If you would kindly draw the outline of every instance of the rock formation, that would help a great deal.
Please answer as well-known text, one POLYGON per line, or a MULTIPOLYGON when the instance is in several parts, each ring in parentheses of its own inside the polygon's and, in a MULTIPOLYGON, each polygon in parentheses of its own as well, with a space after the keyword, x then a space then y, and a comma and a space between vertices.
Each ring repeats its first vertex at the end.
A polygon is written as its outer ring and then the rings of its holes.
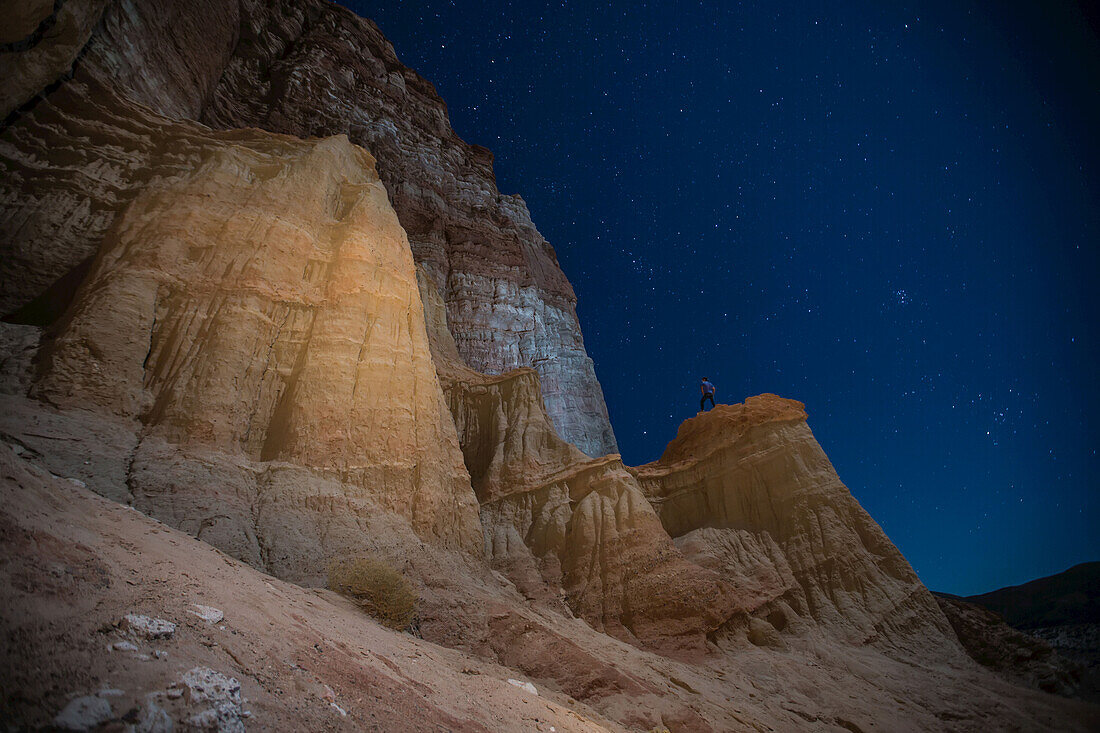
MULTIPOLYGON (((219 129, 253 127, 302 137, 344 135, 372 153, 417 261, 435 282, 447 305, 449 323, 463 359, 478 372, 499 373, 526 365, 540 372, 547 410, 560 435, 594 457, 617 451, 594 368, 584 349, 572 291, 549 244, 539 235, 521 198, 498 193, 488 150, 462 142, 450 127, 443 102, 429 83, 399 63, 391 46, 373 24, 325 0, 162 2, 154 3, 73 3, 86 9, 79 14, 66 4, 56 14, 81 16, 81 31, 98 20, 98 31, 81 51, 79 80, 93 79, 172 119, 195 119, 219 129)), ((137 161, 114 161, 113 151, 100 151, 114 166, 110 173, 76 160, 69 169, 98 180, 92 186, 17 198, 16 208, 0 226, 18 260, 0 273, 7 297, 0 304, 7 314, 91 255, 127 191, 126 179, 137 161)), ((61 59, 35 77, 37 90, 57 79, 85 30, 68 43, 50 39, 61 59)), ((15 133, 8 139, 23 158, 35 156, 43 139, 18 139, 15 133)), ((30 95, 24 90, 12 99, 22 101, 30 95)))
POLYGON ((728 587, 713 573, 684 560, 618 455, 590 459, 558 436, 543 406, 538 373, 531 369, 520 369, 498 376, 483 375, 463 366, 447 327, 441 301, 431 278, 421 276, 421 290, 426 309, 433 354, 447 395, 471 481, 480 503, 485 536, 485 554, 529 599, 563 601, 572 611, 598 629, 623 639, 676 653, 699 653, 705 649, 706 636, 737 611, 728 587))
MULTIPOLYGON (((0 663, 5 671, 0 713, 9 724, 30 729, 47 725, 78 701, 93 698, 110 706, 109 726, 137 725, 148 718, 183 723, 210 708, 186 683, 198 668, 239 684, 239 708, 244 728, 369 729, 503 731, 526 727, 572 731, 672 730, 988 730, 991 724, 1018 729, 1094 730, 1100 719, 1097 707, 1046 695, 969 670, 938 664, 930 672, 869 650, 815 641, 816 652, 775 652, 752 646, 699 663, 660 658, 609 639, 574 620, 505 611, 508 596, 499 594, 487 620, 483 645, 476 650, 447 649, 374 624, 351 603, 328 591, 306 589, 259 572, 178 531, 39 468, 28 450, 6 436, 0 452, 0 584, 5 589, 0 611, 0 663), (129 633, 123 620, 132 613, 176 624, 173 636, 155 640, 129 633), (206 620, 197 605, 215 608, 224 615, 216 624, 206 620), (534 681, 537 697, 507 680, 534 681)), ((469 606, 483 600, 466 595, 469 606)))
POLYGON ((809 620, 855 643, 874 643, 914 654, 933 646, 947 658, 961 652, 939 607, 900 553, 846 489, 807 426, 803 404, 773 395, 760 395, 737 405, 723 405, 686 421, 658 461, 635 469, 639 482, 655 506, 663 524, 689 559, 735 580, 744 606, 762 616, 777 632, 809 620))
MULTIPOLYGON (((57 405, 91 408, 140 423, 149 447, 158 439, 258 460, 291 462, 360 489, 347 495, 367 493, 392 511, 407 516, 422 535, 472 550, 480 548, 480 527, 453 426, 432 363, 409 248, 368 155, 342 137, 310 142, 258 132, 211 133, 196 125, 151 118, 132 103, 74 82, 64 88, 64 109, 44 103, 24 115, 19 132, 70 129, 96 124, 99 149, 72 148, 72 161, 107 150, 130 164, 126 206, 112 218, 76 297, 47 340, 31 394, 57 405), (114 111, 105 116, 92 96, 114 111)), ((42 187, 48 195, 67 183, 67 171, 54 170, 42 187)), ((158 493, 132 480, 127 485, 139 506, 158 493)), ((30 179, 35 160, 12 156, 12 165, 25 165, 30 179)), ((164 499, 179 502, 188 489, 180 485, 164 499)), ((246 473, 229 485, 257 485, 246 473)), ((145 447, 131 459, 140 474, 145 447)), ((252 531, 241 525, 230 532, 247 535, 252 531)), ((254 540, 249 556, 260 553, 254 540)))
POLYGON ((6 725, 22 729, 97 729, 174 730, 346 730, 471 731, 514 730, 536 725, 563 731, 624 731, 586 705, 541 684, 533 695, 506 682, 519 673, 386 629, 370 621, 349 602, 328 591, 308 590, 263 574, 178 531, 50 475, 17 458, 8 446, 0 446, 0 553, 0 581, 5 589, 0 619, 5 641, 0 647, 4 681, 0 709, 6 725), (159 629, 153 633, 136 632, 126 619, 151 614, 159 629), (158 568, 156 582, 149 582, 152 567, 158 568), (219 696, 234 704, 223 710, 219 696))
MULTIPOLYGON (((60 408, 94 409, 125 421, 130 432, 109 469, 89 478, 91 487, 178 526, 271 573, 300 582, 318 582, 328 559, 370 545, 380 509, 406 518, 420 537, 479 553, 483 546, 474 493, 495 525, 486 530, 484 547, 523 585, 519 567, 543 566, 523 587, 548 600, 563 595, 577 614, 630 640, 675 649, 702 649, 707 634, 729 615, 717 577, 683 561, 618 458, 592 460, 561 438, 547 413, 537 372, 529 368, 489 377, 467 368, 448 327, 434 337, 448 352, 435 360, 448 394, 440 392, 424 324, 446 325, 451 316, 426 266, 419 271, 436 313, 425 321, 408 244, 375 173, 373 157, 339 137, 310 142, 257 131, 213 132, 151 113, 99 81, 96 73, 70 81, 28 109, 7 129, 11 189, 32 190, 14 211, 32 221, 69 210, 72 172, 95 179, 97 218, 68 229, 80 237, 79 293, 51 286, 20 311, 53 313, 30 393, 60 408), (65 167, 40 165, 50 137, 71 142, 65 167), (547 517, 517 518, 519 497, 536 496, 547 517), (624 558, 661 572, 634 576, 624 558), (498 541, 517 532, 533 547, 498 541), (498 453, 482 466, 476 452, 498 453), (508 503, 490 503, 506 493, 517 495, 508 503), (98 171, 104 159, 115 161, 107 173, 98 171), (503 423, 487 419, 503 409, 503 423), (99 235, 94 256, 85 254, 99 235)), ((93 69, 111 62, 98 35, 86 55, 93 69)), ((170 111, 179 114, 188 95, 180 93, 170 111)), ((157 88, 182 84, 167 78, 157 88)))
MULTIPOLYGON (((526 677, 554 700, 533 722, 570 729, 904 729, 1063 726, 1088 729, 1097 711, 1009 685, 970 662, 943 613, 894 546, 844 487, 811 434, 801 403, 765 395, 688 420, 659 461, 635 469, 623 466, 577 322, 574 293, 520 199, 497 192, 488 151, 457 139, 432 85, 402 65, 374 25, 324 0, 72 1, 20 4, 3 46, 0 206, 0 448, 4 602, 9 676, 0 712, 26 726, 90 715, 107 725, 173 719, 193 725, 244 724, 245 698, 257 695, 261 727, 325 725, 337 700, 377 686, 347 725, 360 728, 401 719, 421 729, 508 729, 525 718, 526 677), (140 686, 145 658, 94 656, 127 613, 151 614, 197 634, 180 602, 236 608, 246 646, 221 636, 177 649, 198 678, 242 687, 206 712, 124 692, 133 712, 120 717, 98 689, 109 677, 140 686), (376 556, 407 576, 420 595, 414 641, 384 634, 331 594, 301 589, 324 584, 327 562, 359 555, 376 556), (48 687, 60 671, 39 661, 77 645, 80 690, 48 687), (500 715, 464 704, 470 690, 503 707, 500 715), (290 687, 323 691, 288 704, 278 698, 290 687), (340 677, 340 697, 318 686, 324 673, 340 677), (423 680, 445 680, 452 691, 428 696, 423 680), (470 679, 492 673, 508 690, 470 679)), ((112 636, 110 652, 135 653, 112 636)))

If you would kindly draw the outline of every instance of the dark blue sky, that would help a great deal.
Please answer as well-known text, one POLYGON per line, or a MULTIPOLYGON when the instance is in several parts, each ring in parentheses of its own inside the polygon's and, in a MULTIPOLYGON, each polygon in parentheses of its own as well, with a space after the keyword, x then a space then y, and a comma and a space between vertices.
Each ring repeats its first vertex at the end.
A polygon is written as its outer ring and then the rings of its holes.
POLYGON ((1100 461, 1093 419, 1100 411, 1095 297, 1100 273, 1100 55, 1096 19, 1073 2, 786 3, 682 2, 349 2, 345 4, 378 22, 402 60, 437 85, 460 136, 493 149, 501 192, 522 194, 578 293, 580 318, 625 460, 633 465, 655 459, 698 404, 698 378, 710 375, 722 403, 769 391, 806 402, 812 428, 847 485, 933 588, 966 595, 1024 581, 1100 557, 1100 461))

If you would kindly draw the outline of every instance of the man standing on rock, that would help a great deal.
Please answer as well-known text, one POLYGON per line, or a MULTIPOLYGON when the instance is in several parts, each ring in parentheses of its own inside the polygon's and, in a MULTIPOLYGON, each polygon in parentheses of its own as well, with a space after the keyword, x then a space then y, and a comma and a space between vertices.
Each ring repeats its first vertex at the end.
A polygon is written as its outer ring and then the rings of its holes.
POLYGON ((709 400, 712 408, 715 407, 714 395, 716 391, 715 386, 709 382, 707 377, 703 377, 701 383, 701 389, 702 397, 700 401, 700 412, 704 411, 704 406, 707 400, 709 400))

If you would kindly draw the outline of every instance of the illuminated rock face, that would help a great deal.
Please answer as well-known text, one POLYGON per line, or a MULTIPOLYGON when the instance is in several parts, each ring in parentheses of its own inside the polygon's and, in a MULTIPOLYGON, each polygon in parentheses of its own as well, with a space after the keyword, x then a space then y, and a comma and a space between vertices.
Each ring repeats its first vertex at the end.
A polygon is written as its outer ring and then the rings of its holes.
MULTIPOLYGON (((564 603, 596 627, 640 643, 687 651, 749 611, 785 627, 813 619, 863 641, 926 613, 940 632, 947 627, 902 558, 845 490, 807 429, 798 403, 757 401, 688 421, 660 463, 629 472, 615 456, 592 461, 572 444, 601 455, 615 447, 577 325, 571 289, 519 200, 496 192, 489 152, 458 140, 431 85, 401 65, 375 26, 335 6, 304 0, 282 3, 178 2, 81 5, 96 24, 74 78, 22 110, 0 138, 8 173, 3 182, 5 308, 54 313, 31 393, 56 405, 97 409, 142 426, 120 496, 286 578, 315 578, 324 557, 353 546, 369 501, 409 521, 420 537, 486 555, 529 597, 564 603), (190 116, 217 128, 256 127, 308 136, 344 131, 370 154, 341 137, 307 141, 256 130, 213 132, 186 120, 190 116), (70 301, 65 274, 83 286, 70 301), (213 468, 201 463, 200 451, 217 452, 213 468)), ((83 36, 56 38, 65 54, 83 36)))
POLYGON ((943 655, 958 657, 960 650, 943 614, 902 555, 841 482, 807 425, 802 403, 763 394, 736 405, 723 405, 684 422, 659 461, 633 469, 671 536, 689 559, 714 570, 741 591, 740 602, 780 630, 810 622, 853 643, 872 643, 920 654, 935 646, 943 655))
POLYGON ((481 375, 456 361, 457 350, 444 323, 443 305, 430 278, 420 277, 433 353, 448 399, 471 480, 481 506, 486 556, 529 600, 561 602, 595 628, 627 641, 672 654, 697 655, 706 650, 706 636, 739 611, 730 588, 715 573, 687 561, 671 540, 651 506, 617 455, 592 460, 558 436, 543 406, 538 375, 533 369, 521 369, 497 376, 481 375))
MULTIPOLYGON (((109 3, 82 62, 95 77, 121 86, 132 98, 169 117, 195 119, 219 129, 252 127, 303 137, 343 135, 371 152, 418 263, 434 281, 447 306, 449 324, 463 359, 477 371, 494 374, 533 366, 540 375, 547 412, 560 435, 593 457, 618 452, 600 386, 585 348, 576 312, 576 297, 549 243, 539 234, 522 199, 498 192, 489 150, 463 142, 450 127, 445 106, 430 83, 399 62, 391 45, 371 22, 325 0, 208 0, 197 2, 166 0, 156 3, 109 3)), ((88 202, 74 200, 74 211, 88 202)))
MULTIPOLYGON (((367 152, 342 137, 306 141, 256 130, 210 131, 184 119, 173 121, 134 104, 103 79, 121 79, 128 94, 178 116, 192 110, 204 87, 175 72, 140 78, 113 49, 152 54, 172 48, 144 37, 129 45, 111 41, 115 27, 147 27, 142 5, 111 6, 86 54, 84 71, 23 112, 1 141, 9 167, 7 220, 14 242, 45 281, 67 266, 84 282, 75 295, 25 283, 15 305, 37 298, 56 310, 30 393, 59 407, 89 409, 128 420, 139 434, 126 459, 123 481, 100 489, 282 577, 314 583, 327 558, 368 546, 366 516, 381 509, 406 519, 421 538, 478 554, 487 550, 501 564, 544 567, 529 580, 544 599, 566 595, 569 606, 596 626, 638 643, 697 652, 728 613, 717 577, 684 561, 618 458, 593 461, 563 438, 545 406, 540 374, 528 367, 493 376, 469 368, 509 367, 519 353, 471 359, 472 334, 500 350, 501 335, 451 322, 457 312, 426 261, 418 270, 430 311, 424 314, 413 253, 367 152), (565 492, 568 515, 532 530, 522 508, 565 492), (518 531, 532 543, 508 548, 498 540, 518 531), (433 360, 426 324, 447 352, 433 360), (475 496, 493 523, 483 534, 475 496), (59 253, 60 262, 34 262, 35 253, 59 253), (633 573, 635 561, 657 574, 633 573)), ((518 250, 528 251, 543 287, 573 297, 548 248, 512 234, 490 246, 469 244, 467 264, 531 281, 515 294, 547 313, 518 250)), ((500 228, 503 220, 471 204, 481 193, 466 190, 462 211, 481 227, 500 228)), ((512 281, 497 279, 492 307, 505 313, 512 281)), ((454 270, 470 300, 478 300, 476 281, 454 270)), ((433 173, 429 182, 446 186, 446 173, 433 173)), ((571 405, 584 403, 583 390, 568 395, 571 405)))
MULTIPOLYGON (((432 363, 411 251, 368 154, 342 137, 308 141, 257 131, 215 133, 194 124, 165 121, 115 97, 106 115, 99 104, 107 92, 72 84, 61 108, 45 104, 28 114, 20 133, 71 130, 74 148, 50 150, 52 155, 91 162, 104 150, 125 162, 113 176, 128 188, 64 317, 55 322, 43 348, 31 394, 59 406, 98 410, 140 423, 144 438, 256 461, 293 463, 339 481, 351 495, 362 494, 408 520, 420 536, 479 553, 482 542, 477 510, 451 418, 432 363), (94 146, 75 135, 84 128, 98 131, 94 146)), ((41 175, 38 182, 46 198, 65 186, 67 170, 41 175)))

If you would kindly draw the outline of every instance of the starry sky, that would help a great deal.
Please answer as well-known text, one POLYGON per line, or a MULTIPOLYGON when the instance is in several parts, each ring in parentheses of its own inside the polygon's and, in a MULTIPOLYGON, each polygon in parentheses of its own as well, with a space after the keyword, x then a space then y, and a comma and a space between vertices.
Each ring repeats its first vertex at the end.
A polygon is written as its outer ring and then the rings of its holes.
POLYGON ((847 485, 933 589, 966 595, 1022 582, 1100 557, 1100 461, 1093 417, 1100 414, 1096 293, 1100 269, 1100 27, 1095 9, 1073 2, 653 2, 523 1, 382 2, 346 0, 344 4, 377 22, 403 61, 437 85, 460 137, 493 149, 500 190, 522 194, 577 292, 579 316, 626 463, 653 461, 698 404, 698 380, 709 375, 723 403, 771 391, 806 403, 812 429, 847 485))

